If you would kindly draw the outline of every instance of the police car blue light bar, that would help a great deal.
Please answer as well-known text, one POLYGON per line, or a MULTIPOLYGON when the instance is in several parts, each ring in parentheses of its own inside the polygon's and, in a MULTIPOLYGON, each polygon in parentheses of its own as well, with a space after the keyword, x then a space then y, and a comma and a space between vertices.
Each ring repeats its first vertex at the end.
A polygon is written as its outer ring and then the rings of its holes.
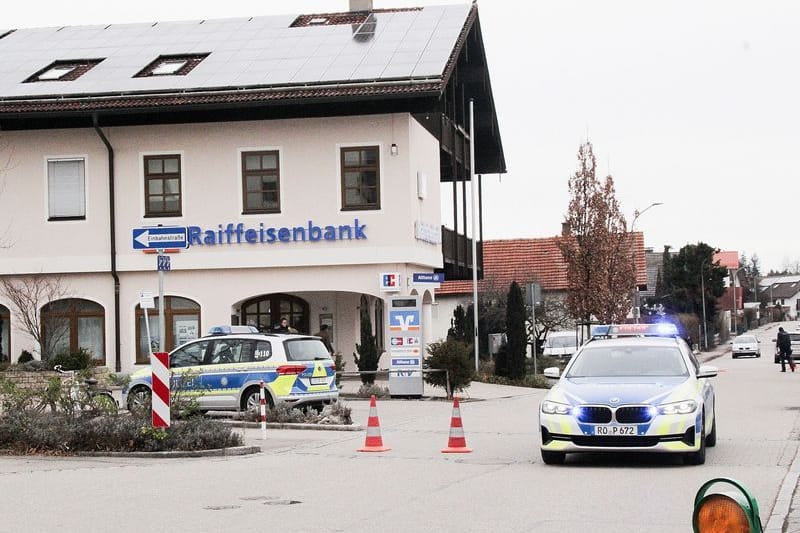
POLYGON ((607 337, 644 336, 678 337, 679 333, 675 324, 666 322, 661 323, 645 324, 620 324, 596 325, 592 327, 592 338, 607 337))
POLYGON ((209 329, 208 335, 246 334, 255 333, 260 333, 257 327, 249 325, 238 326, 222 325, 214 326, 209 329))

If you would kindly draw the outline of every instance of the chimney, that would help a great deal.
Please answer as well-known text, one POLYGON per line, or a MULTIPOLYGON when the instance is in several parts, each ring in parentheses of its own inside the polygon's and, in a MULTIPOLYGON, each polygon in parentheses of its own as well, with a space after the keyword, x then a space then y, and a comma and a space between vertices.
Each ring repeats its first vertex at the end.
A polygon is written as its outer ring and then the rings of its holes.
POLYGON ((349 11, 353 12, 372 11, 373 7, 373 3, 372 0, 349 0, 349 11))
POLYGON ((563 236, 567 236, 571 234, 569 223, 567 222, 562 222, 562 226, 561 235, 563 236))

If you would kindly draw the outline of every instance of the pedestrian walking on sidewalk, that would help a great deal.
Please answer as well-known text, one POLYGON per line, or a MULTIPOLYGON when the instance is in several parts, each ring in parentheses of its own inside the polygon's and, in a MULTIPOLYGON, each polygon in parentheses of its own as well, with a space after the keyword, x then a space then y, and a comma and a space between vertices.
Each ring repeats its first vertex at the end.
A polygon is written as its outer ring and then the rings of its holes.
POLYGON ((786 372, 786 365, 787 359, 792 372, 795 372, 795 364, 792 357, 791 338, 789 334, 785 331, 783 327, 779 327, 777 337, 777 347, 781 365, 781 372, 786 372))

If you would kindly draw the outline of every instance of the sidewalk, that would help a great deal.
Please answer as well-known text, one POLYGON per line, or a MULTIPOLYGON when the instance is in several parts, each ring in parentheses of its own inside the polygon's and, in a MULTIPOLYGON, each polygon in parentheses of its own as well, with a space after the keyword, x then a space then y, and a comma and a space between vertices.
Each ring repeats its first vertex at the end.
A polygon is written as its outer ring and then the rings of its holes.
MULTIPOLYGON (((546 389, 538 389, 485 383, 473 381, 467 389, 456 394, 461 400, 489 400, 529 394, 543 394, 546 389)), ((347 400, 359 399, 356 395, 362 384, 358 378, 344 378, 341 383, 340 392, 347 400)), ((447 398, 446 392, 443 388, 430 386, 426 382, 423 389, 422 400, 443 400, 447 398)), ((376 386, 388 389, 388 378, 378 378, 374 381, 376 386)), ((370 398, 360 398, 366 400, 370 398)))

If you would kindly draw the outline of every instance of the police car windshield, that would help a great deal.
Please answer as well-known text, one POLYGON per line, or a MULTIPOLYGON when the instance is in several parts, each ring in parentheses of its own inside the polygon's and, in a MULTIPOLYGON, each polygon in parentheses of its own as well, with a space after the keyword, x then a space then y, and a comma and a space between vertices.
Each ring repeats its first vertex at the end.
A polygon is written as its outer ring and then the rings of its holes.
POLYGON ((303 361, 326 360, 330 359, 330 355, 324 344, 320 339, 309 338, 307 339, 293 339, 284 341, 285 349, 288 361, 303 361))
POLYGON ((598 345, 586 347, 574 362, 566 375, 567 378, 603 377, 622 377, 645 376, 676 377, 688 375, 688 371, 680 350, 676 347, 668 346, 607 346, 598 345))

